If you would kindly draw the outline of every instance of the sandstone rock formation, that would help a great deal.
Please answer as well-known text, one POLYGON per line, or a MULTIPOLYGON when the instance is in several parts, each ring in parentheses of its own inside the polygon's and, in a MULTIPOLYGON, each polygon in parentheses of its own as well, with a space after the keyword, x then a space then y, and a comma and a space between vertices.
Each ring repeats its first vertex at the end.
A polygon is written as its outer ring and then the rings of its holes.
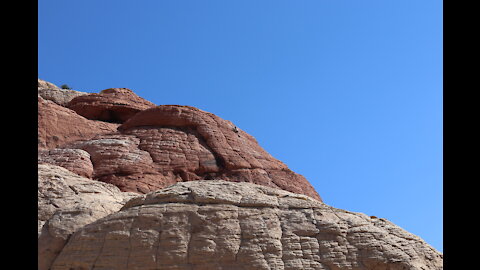
POLYGON ((71 172, 88 178, 92 178, 93 172, 93 166, 90 155, 88 152, 78 149, 63 149, 55 148, 57 149, 45 150, 40 149, 38 152, 38 164, 46 164, 57 165, 61 167, 65 168, 71 172))
POLYGON ((234 124, 215 115, 190 106, 165 105, 157 106, 135 95, 131 90, 123 88, 105 89, 98 94, 83 95, 73 98, 67 105, 62 106, 39 97, 39 149, 44 150, 39 157, 39 162, 62 166, 84 176, 116 185, 123 191, 142 193, 154 191, 178 182, 207 179, 221 179, 239 182, 250 182, 308 195, 315 199, 322 200, 319 195, 304 177, 292 171, 288 167, 261 148, 253 137, 238 128, 234 124), (76 153, 84 153, 75 157, 76 153), (91 162, 86 159, 89 155, 91 162))
POLYGON ((54 84, 38 78, 38 89, 60 89, 59 87, 54 84))
POLYGON ((155 106, 156 105, 136 95, 132 90, 125 88, 111 88, 103 90, 98 94, 94 93, 77 97, 71 100, 66 106, 88 119, 95 120, 99 120, 116 123, 123 123, 138 112, 155 106))
POLYGON ((38 270, 134 269, 207 270, 301 269, 338 270, 442 270, 443 256, 418 237, 407 232, 386 220, 333 208, 323 203, 319 195, 304 177, 294 172, 259 146, 256 140, 229 121, 194 107, 173 105, 157 106, 135 95, 131 90, 123 88, 106 89, 97 94, 70 94, 52 84, 39 79, 38 114, 38 238, 38 270))
POLYGON ((39 164, 38 169, 38 255, 39 270, 48 270, 52 262, 61 250, 72 233, 83 226, 117 211, 131 198, 138 194, 122 192, 115 186, 105 183, 88 179, 75 174, 69 171, 64 168, 53 165, 39 164))
POLYGON ((42 97, 43 99, 50 100, 54 102, 59 105, 64 106, 74 98, 80 96, 89 94, 85 92, 81 92, 69 89, 62 89, 51 83, 40 79, 38 79, 38 95, 42 97))
POLYGON ((38 149, 53 149, 66 143, 78 140, 91 138, 99 134, 115 132, 118 126, 118 124, 104 122, 101 121, 89 120, 75 113, 74 111, 59 105, 49 100, 46 100, 39 96, 38 99, 38 149))
POLYGON ((118 212, 83 227, 74 233, 53 263, 52 270, 87 269, 170 269, 221 270, 274 269, 278 270, 341 269, 363 270, 442 269, 442 256, 422 240, 385 220, 333 208, 306 196, 249 183, 210 180, 179 183, 164 189, 132 199, 118 212))

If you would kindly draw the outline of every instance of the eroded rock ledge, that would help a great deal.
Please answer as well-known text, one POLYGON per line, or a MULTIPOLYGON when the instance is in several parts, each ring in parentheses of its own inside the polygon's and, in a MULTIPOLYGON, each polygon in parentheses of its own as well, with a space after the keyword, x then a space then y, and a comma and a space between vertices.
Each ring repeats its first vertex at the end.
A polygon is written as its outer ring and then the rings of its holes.
POLYGON ((249 183, 237 183, 217 180, 178 183, 167 188, 132 199, 118 212, 83 227, 74 234, 53 263, 52 270, 91 269, 184 269, 206 270, 227 269, 235 270, 268 269, 327 269, 331 270, 346 269, 396 270, 405 269, 442 269, 443 256, 418 237, 385 220, 333 208, 307 196, 249 183))

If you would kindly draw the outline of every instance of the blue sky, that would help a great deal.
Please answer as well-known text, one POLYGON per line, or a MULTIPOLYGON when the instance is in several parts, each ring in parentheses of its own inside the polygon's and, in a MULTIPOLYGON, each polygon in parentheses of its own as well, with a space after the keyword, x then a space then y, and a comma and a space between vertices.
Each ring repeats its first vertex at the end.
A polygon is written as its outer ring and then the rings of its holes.
POLYGON ((378 1, 308 0, 179 1, 153 0, 132 1, 116 0, 91 1, 38 0, 38 77, 58 85, 66 84, 78 91, 94 92, 113 87, 128 87, 140 96, 158 105, 175 104, 194 106, 229 120, 256 138, 261 146, 296 172, 305 176, 329 205, 347 210, 385 218, 423 239, 438 250, 443 250, 443 1, 425 0, 378 1))

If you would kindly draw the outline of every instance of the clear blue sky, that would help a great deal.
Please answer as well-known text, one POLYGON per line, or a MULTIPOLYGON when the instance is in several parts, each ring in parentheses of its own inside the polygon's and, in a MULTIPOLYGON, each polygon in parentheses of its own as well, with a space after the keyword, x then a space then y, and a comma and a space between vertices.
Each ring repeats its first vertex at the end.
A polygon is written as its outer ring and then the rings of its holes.
POLYGON ((385 218, 422 238, 438 250, 443 251, 443 9, 441 0, 358 1, 332 0, 252 0, 184 1, 150 0, 134 1, 113 0, 91 1, 39 0, 38 49, 38 77, 58 85, 66 84, 78 91, 94 92, 113 87, 125 87, 134 90, 140 96, 158 105, 175 104, 195 106, 231 121, 257 139, 261 146, 296 172, 305 176, 328 204, 335 207, 385 218))

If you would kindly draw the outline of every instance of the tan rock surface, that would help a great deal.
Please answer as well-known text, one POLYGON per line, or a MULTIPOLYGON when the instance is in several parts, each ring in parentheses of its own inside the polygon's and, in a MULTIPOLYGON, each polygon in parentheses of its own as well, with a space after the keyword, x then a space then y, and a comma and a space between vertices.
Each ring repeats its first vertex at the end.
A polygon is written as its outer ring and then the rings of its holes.
POLYGON ((38 95, 42 97, 43 99, 50 100, 61 106, 66 106, 68 102, 70 102, 73 98, 84 95, 86 95, 89 93, 66 89, 62 89, 51 83, 40 79, 38 79, 38 95))
POLYGON ((80 176, 58 166, 47 164, 39 164, 38 169, 38 260, 40 270, 47 270, 55 258, 61 250, 72 233, 83 226, 117 211, 124 205, 127 200, 138 194, 122 192, 115 186, 105 183, 88 179, 80 176))
POLYGON ((372 218, 360 213, 355 213, 333 208, 309 197, 259 185, 214 180, 185 182, 132 199, 118 212, 89 224, 74 233, 53 264, 52 270, 91 269, 173 269, 204 270, 229 269, 234 270, 273 269, 306 270, 315 269, 336 270, 343 269, 358 270, 443 269, 443 256, 418 237, 407 232, 384 219, 372 218))
POLYGON ((49 89, 60 89, 59 87, 54 84, 38 78, 38 88, 49 89))

